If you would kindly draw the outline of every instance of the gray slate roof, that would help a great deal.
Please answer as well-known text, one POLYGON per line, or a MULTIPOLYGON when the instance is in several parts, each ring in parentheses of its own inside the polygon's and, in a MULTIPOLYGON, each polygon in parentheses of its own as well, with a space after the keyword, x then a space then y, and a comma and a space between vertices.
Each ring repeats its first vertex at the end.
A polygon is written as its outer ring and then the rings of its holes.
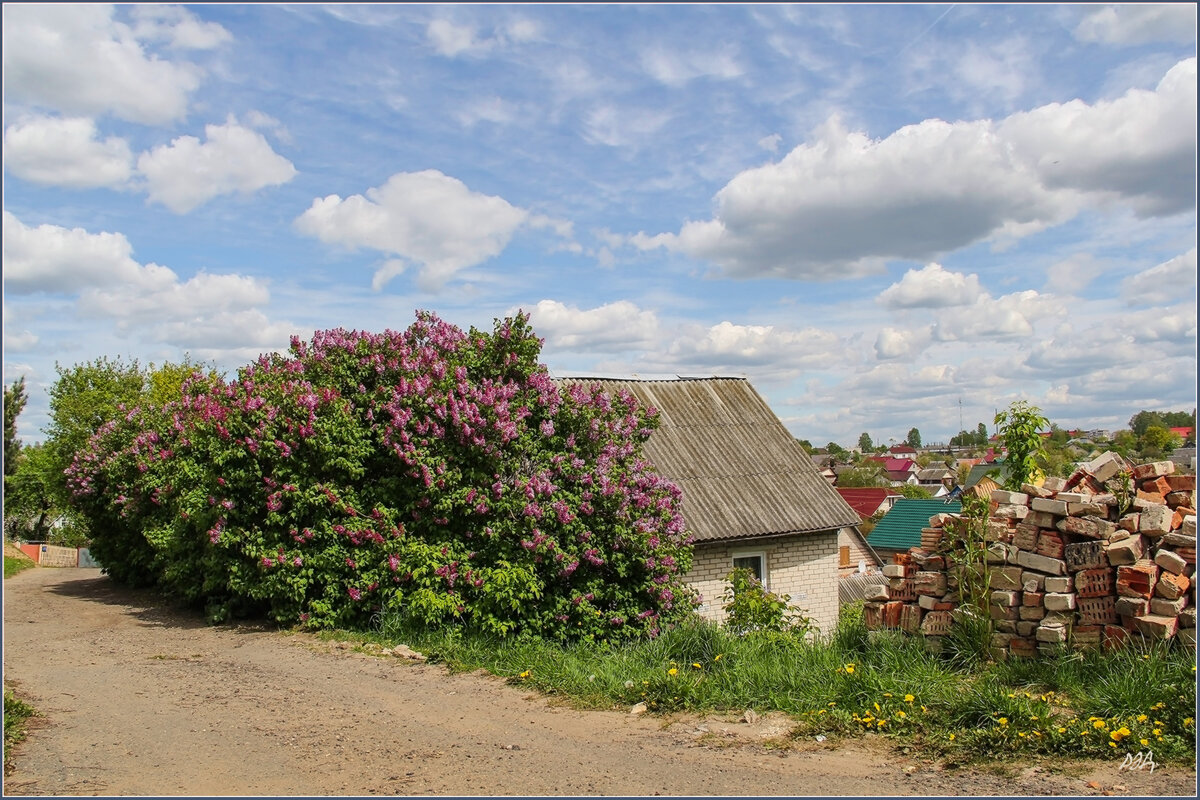
POLYGON ((806 452, 747 380, 740 378, 688 378, 672 380, 624 380, 560 377, 559 385, 599 383, 611 395, 623 389, 634 395, 642 407, 653 406, 661 412, 659 427, 644 445, 644 451, 659 473, 682 488, 684 519, 698 542, 832 530, 860 523, 859 517, 821 475, 806 452))

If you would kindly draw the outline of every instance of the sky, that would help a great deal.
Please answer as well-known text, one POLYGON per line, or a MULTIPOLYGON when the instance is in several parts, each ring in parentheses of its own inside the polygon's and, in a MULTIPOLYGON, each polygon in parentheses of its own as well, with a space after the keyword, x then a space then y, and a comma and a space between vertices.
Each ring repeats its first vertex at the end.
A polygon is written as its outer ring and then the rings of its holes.
POLYGON ((793 434, 816 445, 901 442, 915 426, 926 443, 943 441, 1023 399, 1063 428, 1121 430, 1137 411, 1196 408, 1196 4, 1155 5, 502 5, 82 5, 3 4, 3 376, 7 386, 24 375, 30 399, 17 428, 24 442, 41 441, 56 370, 104 356, 157 364, 189 357, 226 373, 321 329, 404 330, 425 309, 467 330, 524 310, 545 342, 541 359, 555 376, 746 376, 793 434))

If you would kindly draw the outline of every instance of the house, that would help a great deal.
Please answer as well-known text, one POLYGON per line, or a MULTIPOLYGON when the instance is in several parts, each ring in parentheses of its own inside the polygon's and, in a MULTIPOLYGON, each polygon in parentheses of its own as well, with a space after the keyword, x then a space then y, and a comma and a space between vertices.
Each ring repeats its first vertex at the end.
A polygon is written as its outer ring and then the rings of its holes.
POLYGON ((833 457, 827 454, 823 455, 815 455, 809 456, 823 478, 831 485, 835 484, 837 475, 832 465, 833 457))
POLYGON ((900 485, 904 484, 917 485, 917 477, 918 467, 915 461, 905 458, 877 457, 870 457, 870 461, 880 464, 886 473, 888 480, 894 485, 900 485))
POLYGON ((918 454, 917 450, 908 444, 898 444, 890 447, 888 452, 892 458, 900 458, 915 461, 918 454))
POLYGON ((993 490, 1001 488, 1004 476, 1004 464, 1000 463, 980 463, 973 466, 962 486, 962 494, 972 494, 979 497, 989 498, 993 490))
POLYGON ((844 488, 840 487, 836 490, 864 521, 878 513, 888 511, 901 496, 893 493, 888 488, 876 487, 853 488, 849 487, 844 488))
POLYGON ((918 485, 928 490, 935 498, 945 496, 954 485, 955 475, 951 470, 943 466, 923 468, 917 472, 918 485))
POLYGON ((748 381, 741 378, 682 378, 651 380, 575 377, 558 379, 559 384, 598 384, 611 394, 627 390, 643 405, 659 409, 659 427, 644 444, 644 453, 658 472, 681 487, 683 517, 694 537, 693 566, 684 579, 701 594, 700 615, 718 621, 724 618, 723 601, 729 572, 738 567, 750 568, 772 593, 791 595, 791 604, 804 610, 821 632, 831 632, 838 617, 838 571, 843 547, 849 547, 853 562, 853 537, 845 532, 860 522, 857 514, 821 476, 809 456, 748 381))
POLYGON ((899 498, 891 509, 879 521, 867 537, 868 541, 875 550, 885 557, 895 553, 907 552, 911 547, 920 547, 922 530, 929 527, 929 520, 936 515, 946 513, 957 514, 961 512, 961 503, 954 501, 946 501, 939 499, 923 499, 899 498))

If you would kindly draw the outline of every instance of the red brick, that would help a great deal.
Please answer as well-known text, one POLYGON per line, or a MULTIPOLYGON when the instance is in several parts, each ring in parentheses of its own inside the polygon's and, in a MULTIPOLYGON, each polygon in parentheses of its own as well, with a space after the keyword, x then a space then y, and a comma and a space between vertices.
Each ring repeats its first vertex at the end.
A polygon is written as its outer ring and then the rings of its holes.
POLYGON ((1080 598, 1089 598, 1100 597, 1112 594, 1114 590, 1114 569, 1105 567, 1083 570, 1075 574, 1075 589, 1080 598))
POLYGON ((1137 498, 1146 502, 1160 505, 1165 504, 1165 498, 1162 494, 1155 492, 1150 492, 1139 490, 1136 494, 1137 498))
POLYGON ((1036 643, 1030 639, 1015 637, 1009 642, 1009 648, 1011 655, 1026 658, 1032 658, 1037 654, 1036 643))
POLYGON ((882 610, 882 617, 883 627, 888 628, 896 628, 900 627, 900 618, 906 603, 898 601, 891 601, 883 605, 882 610))
POLYGON ((1195 564, 1195 547, 1180 546, 1175 548, 1176 554, 1183 558, 1188 564, 1195 564))
POLYGON ((1043 593, 1033 592, 1023 592, 1021 603, 1023 606, 1034 607, 1041 606, 1043 602, 1043 593))
POLYGON ((916 595, 913 578, 905 578, 898 580, 889 580, 889 595, 893 600, 902 601, 915 601, 916 595))
POLYGON ((1074 571, 1098 568, 1107 565, 1106 546, 1103 541, 1088 541, 1064 545, 1062 558, 1066 563, 1068 570, 1074 571))
POLYGON ((922 610, 916 605, 907 604, 903 606, 900 615, 900 628, 906 632, 915 634, 919 630, 922 617, 922 610))
POLYGON ((1022 523, 1015 526, 1012 540, 1012 544, 1020 549, 1032 552, 1036 552, 1040 529, 1035 526, 1022 523))
POLYGON ((1101 597, 1080 599, 1077 603, 1077 611, 1081 625, 1095 625, 1114 624, 1118 621, 1115 608, 1116 598, 1109 596, 1101 597))
POLYGON ((1152 596, 1155 583, 1158 579, 1159 567, 1151 562, 1141 561, 1133 565, 1117 567, 1117 593, 1122 596, 1148 599, 1152 596))
POLYGON ((863 609, 863 618, 865 627, 869 630, 877 630, 883 627, 883 613, 881 604, 871 603, 865 603, 863 609))
POLYGON ((1105 625, 1103 635, 1103 647, 1105 651, 1110 651, 1119 649, 1125 645, 1129 638, 1129 631, 1124 627, 1113 625, 1105 625))
POLYGON ((1057 532, 1046 530, 1040 533, 1037 548, 1037 552, 1042 555, 1052 558, 1062 558, 1064 545, 1063 539, 1057 532))
POLYGON ((922 632, 928 635, 944 635, 949 633, 953 623, 953 615, 948 611, 930 611, 925 616, 920 626, 922 632))
POLYGON ((1161 476, 1153 479, 1144 481, 1140 487, 1142 491, 1156 493, 1164 496, 1172 491, 1166 476, 1161 476))
POLYGON ((1154 587, 1154 594, 1164 598, 1174 600, 1186 593, 1191 584, 1190 578, 1182 574, 1178 575, 1164 571, 1154 587))
POLYGON ((1170 491, 1194 491, 1196 488, 1196 475, 1170 475, 1163 477, 1170 491))
POLYGON ((1175 636, 1178 629, 1178 618, 1153 615, 1148 615, 1135 618, 1135 623, 1137 630, 1149 638, 1156 639, 1169 639, 1175 636))

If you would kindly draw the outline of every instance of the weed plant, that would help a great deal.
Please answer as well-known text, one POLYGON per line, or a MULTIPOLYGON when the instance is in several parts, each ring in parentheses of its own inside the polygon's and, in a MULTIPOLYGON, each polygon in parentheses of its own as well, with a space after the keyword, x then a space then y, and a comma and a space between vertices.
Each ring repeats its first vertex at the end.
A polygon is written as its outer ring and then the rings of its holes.
POLYGON ((9 772, 11 747, 25 738, 25 725, 28 719, 36 713, 32 707, 17 698, 11 689, 5 687, 4 694, 4 709, 3 713, 4 729, 4 742, 3 755, 5 775, 9 772))
POLYGON ((1105 654, 1062 651, 1056 656, 992 663, 947 647, 941 655, 927 652, 920 639, 892 631, 867 631, 859 606, 847 606, 834 632, 815 640, 793 632, 754 631, 738 636, 713 623, 693 618, 652 639, 638 642, 559 644, 532 637, 501 638, 460 631, 410 631, 385 618, 371 637, 385 644, 405 643, 455 671, 481 669, 585 708, 627 708, 642 702, 650 712, 740 713, 746 710, 787 712, 796 721, 792 736, 857 736, 869 731, 959 762, 1029 755, 1098 756, 1152 751, 1156 763, 1195 763, 1195 659, 1185 648, 1132 643, 1120 651, 1105 654))

